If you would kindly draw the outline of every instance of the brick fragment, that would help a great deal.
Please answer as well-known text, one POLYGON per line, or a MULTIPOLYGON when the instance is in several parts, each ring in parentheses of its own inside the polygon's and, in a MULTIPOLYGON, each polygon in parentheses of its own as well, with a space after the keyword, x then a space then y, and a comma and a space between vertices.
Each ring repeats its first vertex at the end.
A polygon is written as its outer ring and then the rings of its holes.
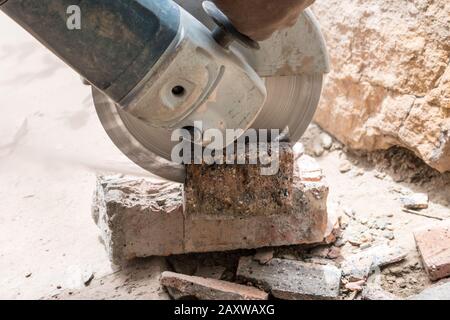
POLYGON ((424 228, 413 233, 416 241, 417 247, 421 255, 424 266, 428 274, 430 279, 434 281, 450 276, 450 221, 446 221, 434 227, 424 228))
POLYGON ((184 253, 183 243, 184 231, 183 233, 184 224, 182 190, 182 185, 173 183, 151 180, 140 178, 115 176, 98 177, 96 192, 94 196, 93 217, 100 230, 102 238, 111 261, 116 264, 121 264, 136 257, 161 256, 184 253))
POLYGON ((195 297, 202 300, 268 300, 268 295, 267 293, 256 288, 219 280, 194 276, 190 276, 171 272, 163 272, 161 279, 161 284, 167 288, 169 292, 174 298, 178 299, 186 297, 195 297))

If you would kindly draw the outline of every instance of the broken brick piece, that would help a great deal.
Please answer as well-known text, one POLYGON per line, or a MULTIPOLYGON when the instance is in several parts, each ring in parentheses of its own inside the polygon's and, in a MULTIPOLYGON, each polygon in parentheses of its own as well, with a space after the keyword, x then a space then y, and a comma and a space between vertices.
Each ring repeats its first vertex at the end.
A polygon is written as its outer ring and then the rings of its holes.
POLYGON ((171 296, 172 296, 176 299, 194 297, 201 300, 267 300, 269 295, 265 292, 253 287, 242 285, 220 280, 185 275, 166 271, 162 275, 161 280, 161 284, 167 288, 171 296))
POLYGON ((430 279, 434 281, 450 276, 450 222, 445 222, 435 227, 422 229, 413 233, 416 241, 417 247, 421 255, 424 266, 428 274, 430 279))
POLYGON ((270 290, 273 296, 280 299, 291 300, 330 299, 336 299, 339 293, 341 274, 341 270, 334 266, 330 265, 320 265, 291 260, 277 259, 273 259, 264 265, 262 265, 251 257, 241 257, 237 272, 237 276, 244 280, 252 282, 266 290, 270 290))
POLYGON ((184 253, 183 242, 183 232, 184 224, 182 190, 182 185, 168 182, 162 182, 141 178, 114 176, 103 176, 97 178, 97 185, 93 205, 93 217, 100 230, 102 238, 111 261, 116 264, 121 264, 136 257, 161 256, 184 253))

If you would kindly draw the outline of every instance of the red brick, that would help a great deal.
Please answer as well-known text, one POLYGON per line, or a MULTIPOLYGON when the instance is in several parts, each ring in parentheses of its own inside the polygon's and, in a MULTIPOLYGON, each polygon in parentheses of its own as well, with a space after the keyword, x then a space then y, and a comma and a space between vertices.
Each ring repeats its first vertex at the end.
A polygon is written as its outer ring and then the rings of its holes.
POLYGON ((445 222, 440 225, 435 227, 426 228, 416 231, 414 234, 417 246, 422 258, 424 266, 428 274, 430 279, 434 281, 450 276, 450 222, 445 222))
POLYGON ((148 179, 116 176, 106 177, 99 177, 93 208, 94 219, 99 227, 109 255, 113 263, 120 264, 135 257, 164 256, 184 253, 222 251, 241 249, 254 249, 263 247, 318 243, 323 241, 327 231, 327 205, 328 187, 324 181, 303 181, 299 175, 300 169, 296 164, 292 178, 291 205, 288 211, 269 214, 262 209, 251 214, 186 214, 183 208, 182 185, 168 182, 160 182, 148 179))
POLYGON ((269 295, 265 292, 255 288, 225 281, 213 279, 194 276, 190 276, 171 272, 163 272, 161 279, 161 284, 166 287, 172 296, 177 299, 185 297, 195 297, 201 300, 267 300, 269 295))
POLYGON ((152 180, 140 178, 113 176, 107 177, 98 177, 93 207, 93 217, 100 230, 102 238, 111 261, 116 264, 121 264, 136 257, 161 256, 184 253, 183 242, 184 235, 183 231, 184 225, 182 188, 180 184, 152 180))

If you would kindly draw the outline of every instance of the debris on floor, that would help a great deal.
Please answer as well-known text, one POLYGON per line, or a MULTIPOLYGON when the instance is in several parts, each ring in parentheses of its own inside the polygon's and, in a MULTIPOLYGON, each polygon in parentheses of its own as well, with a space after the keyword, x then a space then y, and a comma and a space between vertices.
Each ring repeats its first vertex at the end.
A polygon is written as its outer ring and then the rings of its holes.
POLYGON ((222 266, 199 266, 197 270, 194 275, 198 277, 209 278, 218 280, 222 279, 223 276, 226 271, 226 268, 222 266))
MULTIPOLYGON (((183 221, 181 185, 175 185, 119 176, 100 177, 93 214, 114 261, 122 261, 124 256, 128 264, 111 275, 101 276, 93 269, 85 275, 86 285, 81 279, 79 289, 68 289, 64 281, 57 282, 52 288, 51 299, 93 299, 97 298, 126 299, 168 299, 173 298, 210 299, 236 297, 244 299, 301 299, 380 300, 445 298, 450 290, 445 278, 435 285, 430 281, 448 277, 448 234, 445 230, 450 217, 447 200, 450 189, 450 180, 409 162, 391 172, 393 166, 409 157, 392 151, 374 157, 374 167, 366 158, 346 152, 340 144, 334 141, 328 150, 328 144, 322 145, 323 154, 316 159, 312 146, 298 143, 292 148, 296 160, 294 185, 302 186, 302 192, 294 193, 299 203, 309 203, 308 211, 299 212, 303 220, 293 220, 283 224, 287 231, 277 234, 278 240, 274 241, 271 229, 263 229, 276 223, 279 216, 245 220, 240 222, 245 227, 239 237, 233 237, 232 225, 224 229, 233 220, 226 220, 227 224, 216 223, 216 231, 207 228, 208 219, 200 219, 196 240, 191 243, 193 249, 201 238, 203 243, 210 242, 209 253, 187 253, 172 251, 179 254, 153 260, 145 257, 174 243, 149 242, 155 235, 163 233, 164 238, 174 233, 165 227, 175 228, 173 214, 183 221), (245 247, 259 236, 260 245, 232 251, 226 246, 219 246, 223 241, 222 231, 228 235, 226 241, 236 241, 232 248, 245 247), (293 241, 289 230, 297 230, 310 239, 307 243, 285 246, 293 241), (341 174, 336 166, 347 161, 351 168, 346 174, 341 174), (407 209, 401 199, 411 197, 416 200, 408 202, 413 209, 407 209), (176 272, 167 274, 161 279, 162 271, 176 272), (417 186, 418 173, 423 185, 417 186), (432 222, 431 228, 422 228, 432 222), (249 223, 257 220, 260 224, 249 223)), ((21 271, 21 278, 29 274, 31 279, 40 276, 35 269, 21 271)), ((177 241, 183 232, 177 233, 171 240, 177 241)))

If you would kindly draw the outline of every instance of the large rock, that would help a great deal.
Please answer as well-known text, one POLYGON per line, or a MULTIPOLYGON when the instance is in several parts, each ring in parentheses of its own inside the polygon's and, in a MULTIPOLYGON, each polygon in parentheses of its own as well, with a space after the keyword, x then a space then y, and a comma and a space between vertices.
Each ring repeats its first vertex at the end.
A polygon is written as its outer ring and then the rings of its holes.
POLYGON ((430 165, 442 172, 450 170, 450 69, 449 65, 450 49, 450 2, 446 0, 366 0, 317 0, 313 8, 325 34, 331 59, 331 72, 328 77, 320 106, 315 119, 317 123, 351 148, 370 151, 388 148, 395 145, 405 147, 413 151, 430 165))

